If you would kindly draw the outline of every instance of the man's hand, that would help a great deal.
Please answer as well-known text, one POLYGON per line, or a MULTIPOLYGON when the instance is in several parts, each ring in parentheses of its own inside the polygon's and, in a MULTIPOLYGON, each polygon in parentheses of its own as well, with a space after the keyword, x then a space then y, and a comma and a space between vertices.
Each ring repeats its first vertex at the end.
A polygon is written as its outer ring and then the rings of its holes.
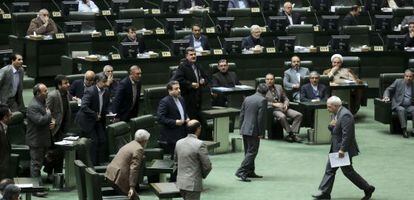
POLYGON ((198 89, 199 87, 199 83, 193 82, 191 86, 193 87, 191 88, 198 89))
POLYGON ((344 151, 340 150, 338 152, 338 156, 339 158, 343 158, 345 153, 344 151))
POLYGON ((182 126, 183 125, 185 121, 183 120, 176 120, 176 125, 178 126, 182 126))
POLYGON ((279 103, 275 102, 276 103, 272 103, 272 105, 273 107, 283 109, 284 106, 283 103, 279 103))
POLYGON ((300 85, 298 84, 293 84, 292 87, 296 89, 298 89, 300 85))
POLYGON ((288 105, 283 105, 283 111, 286 112, 288 108, 288 105))
POLYGON ((409 32, 409 37, 412 38, 414 37, 414 32, 409 32))
POLYGON ((139 199, 139 198, 136 193, 135 189, 132 187, 131 186, 128 192, 128 199, 134 199, 134 198, 136 196, 138 197, 136 198, 135 199, 139 199))
POLYGON ((382 101, 387 102, 391 101, 390 100, 390 98, 388 97, 383 97, 382 101))

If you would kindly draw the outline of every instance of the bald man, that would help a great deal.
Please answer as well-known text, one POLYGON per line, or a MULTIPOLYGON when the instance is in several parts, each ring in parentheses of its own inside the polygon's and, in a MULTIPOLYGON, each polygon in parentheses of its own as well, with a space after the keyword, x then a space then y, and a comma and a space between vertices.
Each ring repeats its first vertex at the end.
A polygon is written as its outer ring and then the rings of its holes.
POLYGON ((34 35, 34 33, 38 34, 39 35, 52 35, 58 32, 57 27, 54 21, 50 18, 49 17, 49 13, 47 9, 41 9, 38 14, 37 17, 31 20, 29 27, 27 31, 27 35, 34 35))
POLYGON ((286 16, 287 18, 287 25, 300 24, 301 22, 301 17, 299 13, 293 12, 293 7, 292 3, 287 1, 287 2, 284 3, 283 9, 281 13, 278 15, 282 16, 286 16))
POLYGON ((75 99, 73 100, 82 99, 84 92, 85 89, 93 85, 94 83, 95 78, 95 74, 93 71, 89 70, 85 73, 84 79, 80 80, 76 80, 71 83, 71 86, 69 91, 70 95, 75 99))

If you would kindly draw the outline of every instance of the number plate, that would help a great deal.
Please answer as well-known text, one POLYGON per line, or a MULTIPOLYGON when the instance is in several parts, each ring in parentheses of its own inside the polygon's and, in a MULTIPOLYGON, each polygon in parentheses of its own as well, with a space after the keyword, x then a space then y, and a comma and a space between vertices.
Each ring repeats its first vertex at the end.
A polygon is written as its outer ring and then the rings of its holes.
POLYGON ((320 31, 319 26, 315 26, 313 27, 314 31, 315 32, 319 32, 320 31))
POLYGON ((376 51, 382 51, 380 52, 384 51, 384 50, 383 46, 374 46, 373 50, 376 51))
POLYGON ((105 33, 106 36, 114 36, 114 34, 115 36, 114 31, 112 31, 106 30, 105 33))
POLYGON ((111 15, 111 11, 109 10, 102 10, 102 14, 103 16, 107 16, 111 15))
POLYGON ((156 29, 155 31, 157 35, 160 35, 165 34, 165 30, 163 29, 156 29))
POLYGON ((56 39, 64 39, 65 37, 66 36, 62 33, 56 33, 55 35, 56 39))
POLYGON ((266 48, 266 52, 269 53, 276 53, 276 49, 274 48, 266 48))
POLYGON ((120 54, 112 54, 111 57, 112 60, 117 60, 121 59, 121 58, 120 54))
POLYGON ((206 32, 209 33, 215 33, 215 28, 213 27, 208 27, 210 28, 206 28, 206 32))
POLYGON ((161 53, 162 57, 171 57, 171 52, 167 51, 162 51, 161 53))
POLYGON ((260 8, 258 7, 253 7, 255 8, 251 8, 251 13, 259 13, 260 12, 260 8))
POLYGON ((52 14, 53 17, 61 17, 61 12, 59 11, 53 11, 52 14))
POLYGON ((2 14, 2 18, 5 19, 11 19, 11 14, 2 14))
POLYGON ((214 55, 223 55, 223 53, 222 49, 214 49, 213 52, 214 55))
POLYGON ((329 52, 329 47, 325 46, 323 46, 319 48, 320 52, 329 52))
POLYGON ((161 14, 160 9, 151 9, 151 13, 154 14, 161 14))

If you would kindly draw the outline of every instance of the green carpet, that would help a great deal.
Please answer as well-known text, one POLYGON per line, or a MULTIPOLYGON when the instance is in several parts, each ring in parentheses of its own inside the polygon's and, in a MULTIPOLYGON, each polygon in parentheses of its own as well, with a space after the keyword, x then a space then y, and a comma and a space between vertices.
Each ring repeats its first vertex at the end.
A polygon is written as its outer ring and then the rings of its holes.
MULTIPOLYGON (((218 155, 214 155, 210 157, 213 164, 213 170, 204 182, 205 190, 202 194, 202 200, 270 200, 279 199, 284 200, 291 199, 295 200, 312 199, 310 195, 316 193, 323 174, 330 145, 311 145, 292 143, 288 143, 281 141, 262 140, 256 162, 256 173, 265 177, 261 179, 255 179, 249 183, 240 182, 234 175, 243 158, 243 153, 233 153, 218 155)), ((414 195, 414 137, 407 139, 402 138, 401 135, 389 135, 388 127, 373 120, 373 103, 372 99, 367 107, 363 107, 358 114, 358 122, 356 126, 356 134, 361 154, 353 159, 354 167, 368 182, 377 188, 372 199, 383 200, 387 199, 394 200, 400 200, 412 199, 414 195)), ((364 193, 346 179, 339 169, 332 194, 332 199, 353 200, 360 199, 364 193)), ((68 200, 77 199, 76 191, 68 192, 51 191, 48 200, 63 199, 68 200)), ((158 199, 149 191, 143 191, 140 196, 142 200, 158 199)), ((304 127, 301 131, 303 138, 306 131, 304 127)))

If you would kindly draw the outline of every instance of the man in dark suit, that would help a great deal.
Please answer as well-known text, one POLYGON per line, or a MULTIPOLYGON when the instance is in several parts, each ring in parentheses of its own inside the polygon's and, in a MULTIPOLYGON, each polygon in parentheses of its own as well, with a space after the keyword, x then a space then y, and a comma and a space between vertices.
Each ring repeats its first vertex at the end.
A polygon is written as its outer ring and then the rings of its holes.
POLYGON ((23 80, 24 72, 22 68, 23 62, 23 57, 19 54, 13 54, 11 58, 12 63, 0 69, 0 103, 7 104, 13 113, 15 111, 20 111, 24 110, 23 94, 23 80))
POLYGON ((189 9, 199 7, 206 7, 205 2, 202 0, 181 0, 180 5, 180 9, 189 9))
POLYGON ((180 87, 185 103, 185 108, 190 119, 195 119, 200 120, 200 114, 202 102, 202 88, 208 84, 208 78, 204 71, 198 63, 196 63, 197 59, 195 49, 191 47, 188 47, 185 54, 186 58, 181 60, 181 62, 175 74, 171 79, 180 82, 180 87))
POLYGON ((251 35, 243 38, 242 41, 241 48, 243 49, 257 51, 262 52, 263 46, 263 40, 261 37, 261 32, 262 34, 261 28, 257 25, 252 25, 250 29, 251 29, 251 35))
POLYGON ((5 178, 11 178, 9 175, 8 171, 11 151, 11 146, 8 139, 7 132, 7 124, 9 121, 12 115, 11 111, 8 107, 8 106, 4 104, 0 104, 0 180, 4 179, 5 178))
POLYGON ((312 71, 309 75, 309 80, 310 82, 302 86, 300 90, 300 100, 301 102, 326 101, 329 96, 329 91, 327 87, 323 84, 319 83, 320 76, 318 72, 314 71, 312 71))
POLYGON ((414 47, 414 21, 410 22, 409 21, 408 28, 408 33, 406 33, 405 37, 405 41, 404 46, 407 47, 414 47))
POLYGON ((212 165, 210 160, 208 154, 207 148, 203 141, 198 139, 201 133, 201 124, 196 120, 190 120, 187 125, 187 131, 188 135, 184 138, 177 141, 177 144, 175 150, 174 162, 177 169, 177 182, 176 184, 179 189, 183 199, 187 200, 199 200, 203 189, 202 183, 202 179, 206 178, 212 169, 212 165))
POLYGON ((97 165, 101 162, 106 149, 104 148, 106 143, 105 124, 106 120, 107 108, 109 101, 109 95, 106 91, 106 82, 107 80, 105 76, 101 74, 95 76, 95 85, 90 87, 85 90, 85 93, 82 99, 81 107, 76 116, 75 121, 78 124, 82 131, 82 136, 88 138, 92 139, 91 149, 90 151, 91 155, 91 159, 94 165, 97 165))
POLYGON ((249 0, 229 0, 228 7, 229 8, 250 8, 250 5, 249 0))
POLYGON ((397 113, 400 124, 403 131, 403 137, 408 138, 409 136, 407 129, 407 114, 414 116, 414 107, 413 103, 414 91, 414 87, 413 80, 414 74, 411 70, 407 69, 404 73, 404 79, 396 79, 390 86, 385 89, 383 96, 383 101, 389 102, 391 99, 392 110, 397 113))
POLYGON ((95 74, 93 71, 89 70, 85 72, 84 79, 81 79, 73 81, 70 87, 69 92, 73 99, 78 101, 79 100, 83 98, 85 88, 87 88, 93 85, 95 80, 95 74))
MULTIPOLYGON (((57 75, 55 78, 55 90, 49 93, 46 102, 47 107, 51 110, 52 120, 55 124, 55 127, 51 130, 52 138, 53 142, 61 141, 71 125, 71 115, 72 111, 69 102, 70 100, 68 91, 70 86, 69 81, 66 76, 62 75, 57 75)), ((53 173, 61 173, 63 168, 63 158, 64 153, 62 149, 58 148, 52 143, 47 155, 44 171, 48 173, 48 179, 53 181, 53 173)))
POLYGON ((292 3, 288 1, 284 3, 283 10, 278 14, 281 16, 286 16, 287 18, 286 24, 288 25, 299 24, 301 23, 301 18, 300 14, 292 11, 293 9, 292 3))
MULTIPOLYGON (((367 183, 354 169, 352 165, 352 157, 358 155, 359 151, 355 136, 355 132, 354 119, 352 113, 342 105, 341 99, 336 96, 332 96, 327 101, 327 110, 333 114, 331 123, 330 123, 329 127, 332 137, 331 142, 330 153, 338 152, 339 158, 343 158, 347 152, 351 160, 351 164, 347 166, 342 166, 341 169, 344 175, 360 189, 364 191, 365 195, 361 200, 366 200, 370 199, 375 189, 375 187, 367 183)), ((339 167, 332 168, 329 160, 328 160, 324 176, 319 187, 320 194, 312 195, 315 199, 329 199, 331 198, 330 194, 332 190, 336 172, 339 167)))
POLYGON ((200 25, 196 24, 195 23, 192 27, 192 33, 194 34, 188 35, 183 39, 188 39, 190 42, 189 46, 194 48, 197 51, 209 50, 210 49, 207 37, 206 36, 201 34, 201 29, 200 25))
MULTIPOLYGON (((229 71, 229 67, 228 63, 226 59, 220 59, 217 66, 219 72, 214 73, 212 77, 212 87, 235 87, 235 85, 241 85, 241 84, 235 72, 231 71, 229 71)), ((227 96, 226 96, 219 94, 212 93, 213 97, 213 101, 212 105, 215 106, 226 106, 228 102, 227 101, 227 96)))
POLYGON ((283 89, 281 85, 275 83, 275 79, 273 74, 268 73, 265 78, 266 84, 268 88, 268 91, 266 95, 266 98, 268 102, 268 106, 273 108, 273 115, 275 119, 276 123, 280 122, 282 126, 289 135, 285 138, 289 142, 301 142, 301 138, 298 136, 300 127, 302 120, 303 115, 295 110, 288 107, 290 102, 283 89), (292 118, 293 120, 292 124, 289 123, 288 118, 292 118))
POLYGON ((139 171, 141 169, 141 164, 143 164, 144 156, 144 149, 148 140, 150 135, 147 131, 143 129, 138 129, 135 134, 134 140, 120 148, 116 155, 106 169, 105 177, 111 182, 116 189, 127 195, 129 199, 139 199, 136 187, 138 183, 139 171))
POLYGON ((138 53, 144 53, 146 49, 144 41, 142 37, 140 38, 138 38, 136 32, 136 28, 134 27, 128 27, 128 31, 127 36, 121 41, 124 42, 130 42, 139 44, 137 49, 131 49, 130 47, 124 46, 126 47, 122 46, 121 47, 122 54, 124 58, 132 57, 136 57, 137 52, 138 53), (134 53, 135 55, 133 55, 134 53))
MULTIPOLYGON (((52 119, 51 111, 47 108, 46 103, 46 99, 48 95, 48 91, 46 85, 39 83, 33 87, 33 91, 34 97, 29 105, 27 109, 27 121, 26 142, 30 149, 30 153, 31 161, 30 167, 31 177, 40 177, 41 175, 40 171, 43 164, 46 153, 52 142, 51 137, 50 130, 54 129, 55 124, 52 119)), ((37 193, 36 196, 44 196, 48 193, 37 193)))
POLYGON ((355 26, 359 24, 358 21, 358 17, 360 14, 361 10, 360 6, 356 5, 353 5, 350 12, 343 18, 342 26, 355 26))
POLYGON ((113 111, 116 115, 117 120, 125 121, 129 121, 130 119, 138 116, 139 106, 139 102, 141 90, 141 81, 140 81, 142 73, 141 68, 136 65, 130 66, 129 75, 119 82, 115 97, 113 103, 113 111))
POLYGON ((171 158, 173 158, 175 146, 177 141, 182 138, 186 137, 186 131, 185 124, 189 119, 186 112, 184 100, 180 95, 180 86, 178 81, 171 81, 167 84, 167 88, 169 95, 165 97, 159 102, 159 106, 157 111, 158 121, 162 126, 161 128, 159 141, 161 148, 163 148, 165 153, 171 154, 171 158))
POLYGON ((102 72, 98 73, 98 74, 102 74, 106 76, 107 78, 107 92, 109 93, 110 97, 110 102, 108 106, 108 112, 112 112, 112 104, 114 100, 116 93, 117 88, 119 83, 119 81, 114 79, 113 73, 114 71, 112 66, 110 65, 105 65, 102 72))
POLYGON ((243 138, 244 147, 245 151, 245 157, 241 164, 240 168, 236 171, 235 175, 241 179, 241 181, 248 182, 252 181, 247 178, 262 178, 262 176, 257 175, 255 172, 255 159, 257 155, 260 142, 260 138, 264 136, 265 128, 265 115, 267 107, 267 102, 265 96, 268 91, 268 87, 262 83, 257 88, 256 93, 250 96, 246 97, 242 105, 240 113, 240 133, 243 138))

